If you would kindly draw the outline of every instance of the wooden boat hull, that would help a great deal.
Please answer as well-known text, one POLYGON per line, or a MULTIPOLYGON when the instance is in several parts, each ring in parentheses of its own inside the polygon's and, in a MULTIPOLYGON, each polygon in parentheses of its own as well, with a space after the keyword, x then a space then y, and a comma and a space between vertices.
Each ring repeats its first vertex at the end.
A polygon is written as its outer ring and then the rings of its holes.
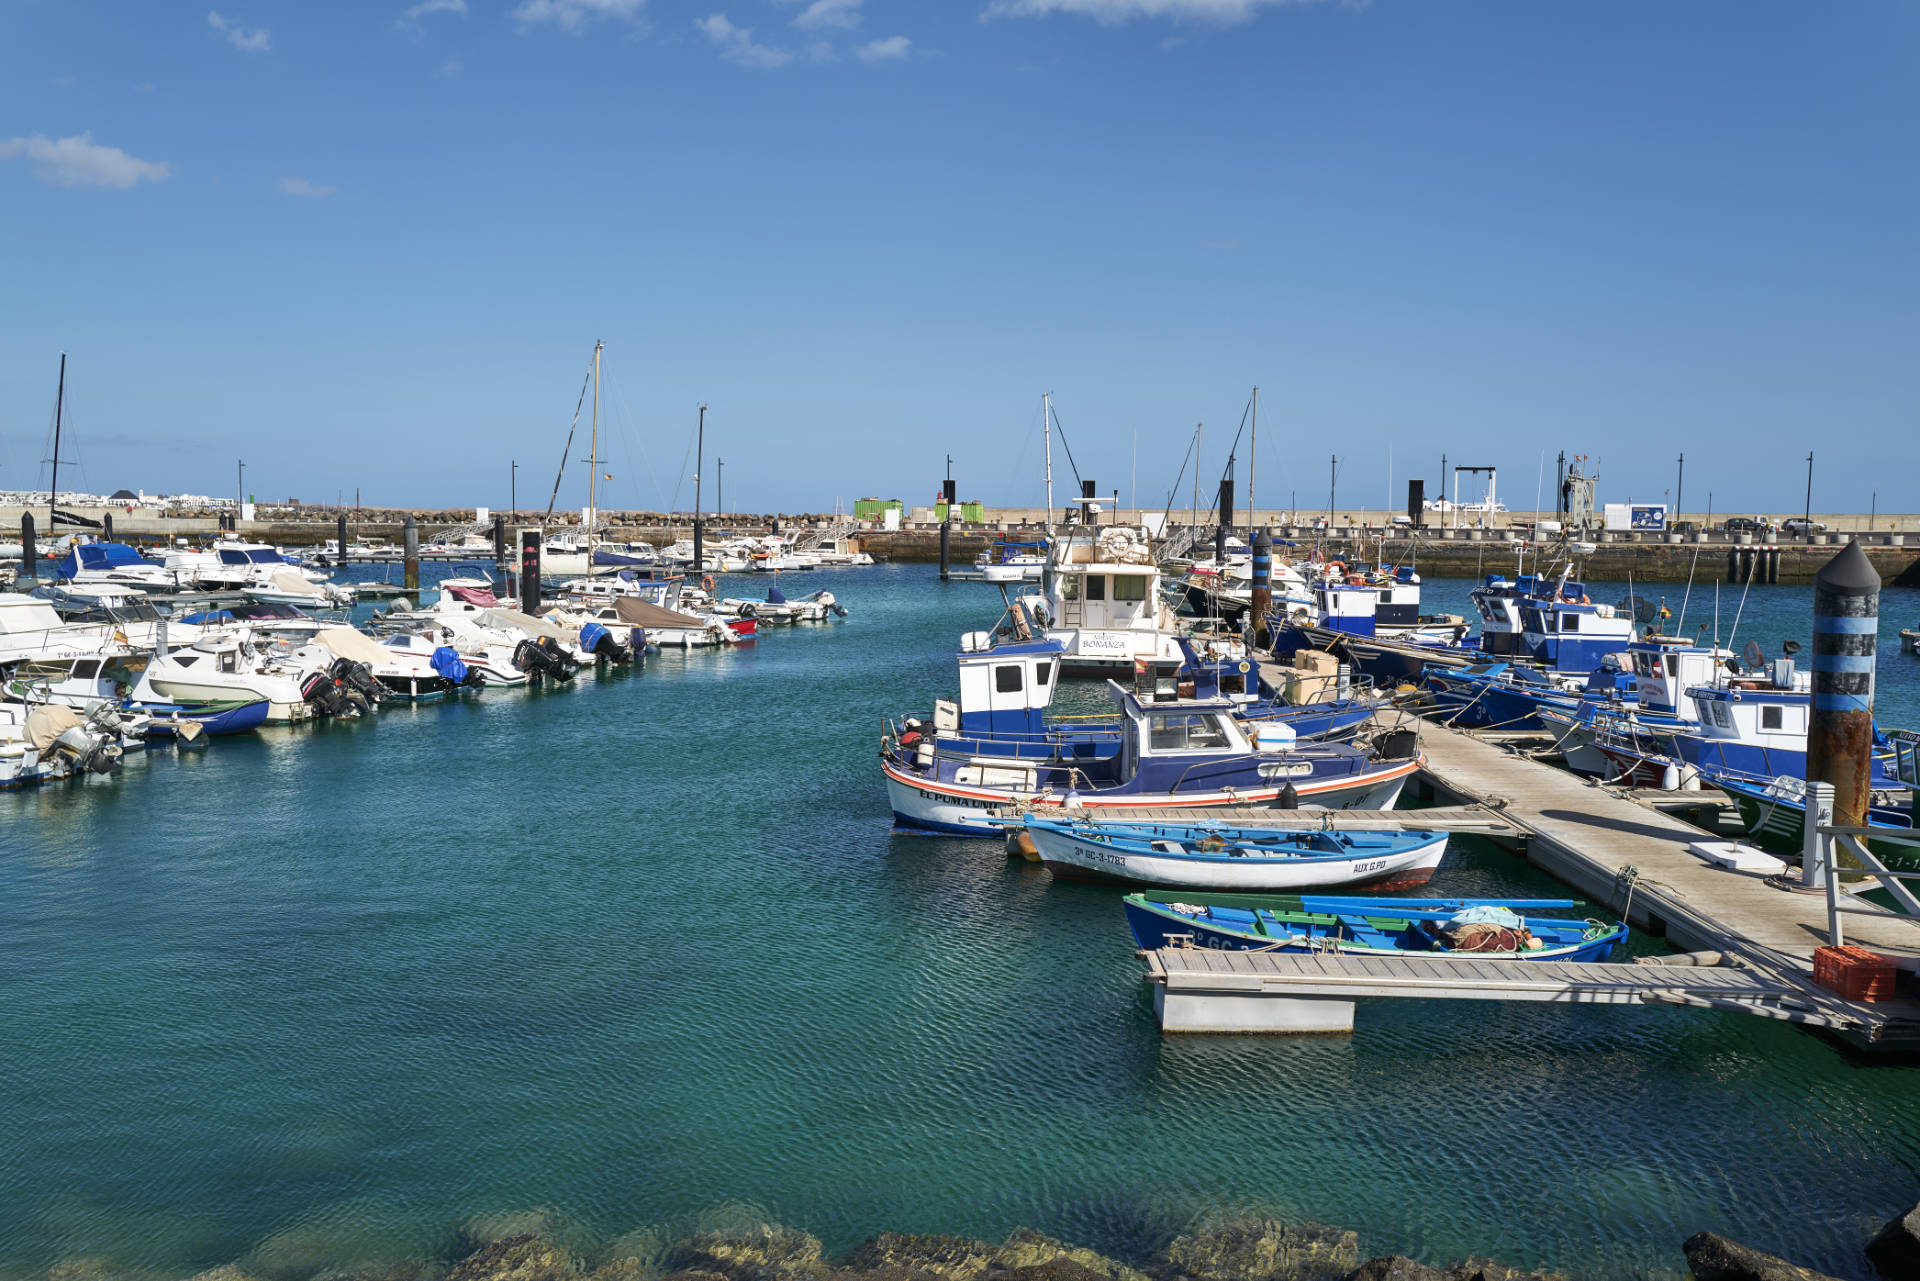
MULTIPOLYGON (((1419 945, 1426 940, 1417 932, 1409 932, 1410 946, 1383 946, 1305 928, 1262 934, 1205 918, 1174 912, 1166 905, 1137 901, 1137 895, 1122 901, 1136 939, 1146 949, 1187 945, 1210 949, 1377 956, 1398 956, 1427 951, 1464 959, 1588 962, 1605 962, 1627 935, 1624 925, 1593 930, 1590 935, 1530 950, 1467 952, 1419 945)), ((1383 914, 1393 915, 1393 909, 1383 907, 1383 914)))
MULTIPOLYGON (((1000 838, 1004 828, 989 817, 995 809, 1024 803, 1040 809, 1067 812, 1068 797, 1058 791, 1024 792, 1012 786, 960 785, 918 776, 884 756, 881 761, 897 826, 902 832, 1000 838)), ((1422 764, 1425 756, 1417 753, 1411 758, 1383 763, 1365 773, 1294 784, 1302 809, 1391 809, 1405 785, 1422 764)), ((1192 809, 1231 806, 1273 807, 1280 800, 1282 786, 1253 789, 1178 793, 1133 793, 1108 797, 1082 792, 1073 797, 1074 812, 1124 820, 1127 813, 1144 809, 1192 809)))
POLYGON ((1042 862, 1058 878, 1174 888, 1267 892, 1363 885, 1380 890, 1416 887, 1429 881, 1448 847, 1445 832, 1358 847, 1347 853, 1272 855, 1237 852, 1230 834, 1222 851, 1173 853, 1151 848, 1166 842, 1128 841, 1116 843, 1050 823, 1037 823, 1027 827, 1042 862))

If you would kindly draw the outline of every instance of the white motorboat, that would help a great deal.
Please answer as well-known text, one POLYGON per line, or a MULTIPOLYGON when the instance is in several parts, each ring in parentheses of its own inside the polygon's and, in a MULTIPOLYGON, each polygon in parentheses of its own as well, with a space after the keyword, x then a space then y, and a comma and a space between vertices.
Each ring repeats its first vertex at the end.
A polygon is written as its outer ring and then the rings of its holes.
POLYGON ((0 668, 25 659, 57 660, 92 655, 128 653, 131 646, 117 638, 104 626, 75 626, 61 618, 49 601, 21 593, 0 593, 0 668))
POLYGON ((70 553, 52 566, 53 578, 80 588, 115 587, 122 589, 172 591, 178 587, 177 574, 144 558, 133 547, 108 541, 75 544, 70 553))
POLYGON ((56 704, 29 704, 0 701, 0 788, 20 787, 46 780, 114 770, 121 758, 117 727, 109 731, 71 708, 56 704))
POLYGON ((1021 603, 1048 634, 1064 643, 1063 670, 1069 673, 1130 673, 1136 662, 1180 662, 1178 621, 1160 596, 1160 575, 1147 533, 1124 525, 1066 530, 1054 536, 1044 579, 1044 595, 1024 597, 1021 603))
POLYGON ((288 605, 305 610, 331 610, 351 607, 355 598, 351 588, 327 582, 317 582, 302 574, 288 569, 282 569, 263 582, 257 582, 241 589, 249 600, 264 604, 288 605))
POLYGON ((300 723, 312 719, 315 710, 293 675, 271 669, 267 659, 251 643, 232 636, 210 636, 174 651, 163 646, 152 656, 132 694, 136 702, 174 704, 193 710, 265 700, 268 704, 266 724, 300 723))

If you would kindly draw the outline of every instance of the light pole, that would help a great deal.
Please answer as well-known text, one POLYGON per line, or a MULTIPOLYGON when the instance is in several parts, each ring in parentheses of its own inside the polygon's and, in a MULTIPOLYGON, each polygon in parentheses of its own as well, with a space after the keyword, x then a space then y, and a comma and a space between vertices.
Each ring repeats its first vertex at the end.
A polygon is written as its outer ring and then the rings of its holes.
POLYGON ((1678 518, 1681 514, 1681 510, 1683 498, 1684 474, 1684 453, 1680 453, 1678 461, 1679 470, 1674 495, 1674 517, 1678 518))
POLYGON ((716 455, 716 515, 723 520, 725 516, 724 497, 724 460, 716 455))
POLYGON ((1811 493, 1814 454, 1811 450, 1807 457, 1808 468, 1805 507, 1803 514, 1803 527, 1802 532, 1811 542, 1811 523, 1810 519, 1811 493))
POLYGON ((244 504, 244 473, 245 465, 243 460, 237 460, 237 488, 234 530, 237 536, 238 530, 238 522, 241 517, 244 504))
POLYGON ((517 524, 517 460, 513 460, 511 464, 510 479, 510 512, 509 519, 510 523, 517 524))

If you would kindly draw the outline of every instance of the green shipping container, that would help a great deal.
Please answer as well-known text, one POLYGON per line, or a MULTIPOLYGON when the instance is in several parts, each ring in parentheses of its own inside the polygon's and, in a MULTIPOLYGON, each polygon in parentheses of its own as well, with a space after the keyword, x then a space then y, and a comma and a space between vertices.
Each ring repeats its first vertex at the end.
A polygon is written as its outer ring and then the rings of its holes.
POLYGON ((903 505, 900 499, 861 498, 856 500, 854 507, 854 519, 864 521, 879 520, 886 509, 903 510, 903 505))
MULTIPOLYGON (((976 501, 959 503, 959 519, 964 522, 980 523, 985 520, 983 504, 976 501)), ((948 518, 948 505, 944 503, 935 504, 934 512, 936 521, 945 522, 948 518)))

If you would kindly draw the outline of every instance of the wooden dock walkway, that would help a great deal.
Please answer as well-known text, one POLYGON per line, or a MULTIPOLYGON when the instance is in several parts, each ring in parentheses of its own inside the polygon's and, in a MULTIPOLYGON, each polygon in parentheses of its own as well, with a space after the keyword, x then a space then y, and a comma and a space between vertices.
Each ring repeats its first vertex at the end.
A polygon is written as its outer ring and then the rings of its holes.
POLYGON ((1852 1025, 1845 1004, 1830 996, 1811 1003, 1794 987, 1747 969, 1677 965, 1538 962, 1416 954, 1388 957, 1171 947, 1144 953, 1161 1025, 1168 1032, 1351 1032, 1355 999, 1376 997, 1618 1004, 1669 1003, 1736 1009, 1844 1029, 1852 1025))
MULTIPOLYGON (((1809 1004, 1827 1006, 1833 994, 1812 984, 1813 951, 1828 942, 1824 894, 1778 888, 1761 875, 1710 865, 1689 851, 1690 844, 1704 838, 1701 830, 1612 789, 1530 760, 1456 730, 1427 723, 1419 732, 1427 760, 1424 775, 1440 798, 1488 805, 1527 836, 1527 857, 1593 901, 1624 912, 1633 925, 1669 939, 1684 951, 1719 951, 1765 979, 1799 989, 1809 1004)), ((1841 1003, 1856 1026, 1847 1039, 1884 1048, 1920 1051, 1920 1001, 1904 998, 1879 1004, 1841 1003)), ((1920 966, 1920 924, 1889 914, 1848 916, 1847 942, 1920 966)))

